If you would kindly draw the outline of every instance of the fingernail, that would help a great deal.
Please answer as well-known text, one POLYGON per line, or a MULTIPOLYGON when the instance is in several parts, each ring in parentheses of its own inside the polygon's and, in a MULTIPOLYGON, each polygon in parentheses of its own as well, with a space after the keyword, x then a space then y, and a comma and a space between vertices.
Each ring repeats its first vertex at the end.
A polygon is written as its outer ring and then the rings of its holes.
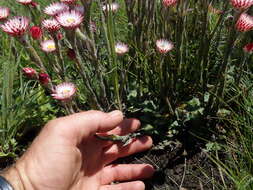
POLYGON ((123 113, 122 112, 118 110, 114 110, 114 111, 108 113, 111 118, 122 117, 123 117, 123 113))

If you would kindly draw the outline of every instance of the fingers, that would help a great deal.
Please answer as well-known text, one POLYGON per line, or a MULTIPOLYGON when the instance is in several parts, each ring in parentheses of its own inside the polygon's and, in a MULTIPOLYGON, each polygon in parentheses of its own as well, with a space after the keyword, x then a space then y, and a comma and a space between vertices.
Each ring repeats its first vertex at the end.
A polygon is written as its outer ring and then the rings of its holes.
MULTIPOLYGON (((139 120, 137 119, 131 118, 129 119, 124 119, 122 123, 117 127, 112 130, 109 131, 105 133, 101 133, 97 135, 100 135, 105 136, 114 134, 115 135, 119 135, 121 136, 126 135, 135 131, 139 129, 141 124, 139 120)), ((106 147, 111 145, 115 143, 111 141, 104 141, 103 143, 103 147, 106 147)))
POLYGON ((124 121, 117 127, 110 131, 106 132, 107 135, 116 134, 114 135, 119 135, 121 136, 126 135, 139 129, 141 124, 139 120, 137 119, 132 118, 128 119, 124 119, 124 121))
POLYGON ((154 169, 151 165, 147 164, 120 164, 118 165, 112 165, 108 166, 103 169, 102 174, 101 184, 108 184, 112 182, 119 181, 129 181, 139 179, 143 179, 147 178, 152 177, 153 173, 154 173, 154 169))
POLYGON ((65 117, 59 118, 48 123, 49 124, 45 127, 48 129, 52 131, 53 132, 55 131, 59 137, 61 137, 65 138, 68 142, 73 143, 76 145, 81 143, 84 140, 98 132, 105 132, 111 130, 120 124, 123 120, 123 116, 122 112, 115 110, 117 111, 109 112, 111 113, 106 113, 99 111, 90 111, 82 112, 70 115, 65 117))
POLYGON ((145 188, 145 184, 141 181, 133 181, 135 182, 130 182, 117 184, 111 185, 104 185, 99 188, 99 190, 144 190, 145 188))
POLYGON ((145 136, 133 140, 129 145, 125 146, 124 147, 122 143, 118 144, 114 144, 104 149, 104 154, 103 159, 104 157, 104 164, 108 164, 121 157, 123 157, 139 152, 144 151, 148 149, 152 146, 152 141, 151 137, 145 136))

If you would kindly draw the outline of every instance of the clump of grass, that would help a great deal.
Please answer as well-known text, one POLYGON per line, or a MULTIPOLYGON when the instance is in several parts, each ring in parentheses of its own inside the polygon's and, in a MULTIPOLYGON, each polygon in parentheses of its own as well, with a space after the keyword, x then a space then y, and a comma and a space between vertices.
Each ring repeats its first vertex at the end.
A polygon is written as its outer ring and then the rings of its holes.
POLYGON ((247 73, 243 78, 239 86, 231 86, 230 91, 230 99, 233 103, 233 107, 230 107, 231 113, 229 119, 224 119, 225 127, 226 131, 227 129, 226 137, 223 138, 223 143, 219 145, 219 150, 214 157, 212 155, 210 158, 220 169, 221 174, 227 177, 236 189, 244 190, 245 189, 253 189, 253 148, 252 143, 253 135, 252 131, 253 127, 252 125, 253 117, 253 103, 252 74, 247 73))

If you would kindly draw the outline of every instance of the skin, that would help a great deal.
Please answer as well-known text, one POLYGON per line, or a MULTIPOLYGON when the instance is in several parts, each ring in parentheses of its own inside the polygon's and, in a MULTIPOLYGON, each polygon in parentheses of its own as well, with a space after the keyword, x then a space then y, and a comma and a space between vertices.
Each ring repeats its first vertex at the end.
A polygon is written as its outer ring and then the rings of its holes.
POLYGON ((146 164, 111 164, 116 159, 149 149, 152 145, 152 139, 149 137, 143 137, 133 140, 129 145, 124 146, 120 143, 116 143, 100 140, 93 135, 95 134, 106 135, 110 134, 125 135, 134 131, 140 127, 140 122, 136 119, 123 119, 123 114, 119 111, 115 111, 108 113, 97 111, 87 111, 56 119, 51 121, 46 125, 27 151, 24 154, 15 164, 2 174, 13 186, 15 190, 69 190, 145 190, 145 184, 139 180, 151 177, 154 171, 153 166, 146 164), (111 183, 116 181, 121 183, 111 183))

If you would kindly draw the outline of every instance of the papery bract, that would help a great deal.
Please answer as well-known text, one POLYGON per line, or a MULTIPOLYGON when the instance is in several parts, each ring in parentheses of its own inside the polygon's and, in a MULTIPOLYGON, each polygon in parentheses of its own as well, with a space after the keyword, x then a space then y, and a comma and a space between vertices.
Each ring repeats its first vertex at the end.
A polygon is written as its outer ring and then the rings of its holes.
POLYGON ((42 41, 41 44, 41 49, 45 52, 49 53, 55 51, 56 50, 56 46, 54 40, 44 40, 46 41, 42 41))
POLYGON ((42 27, 49 31, 50 32, 54 32, 58 31, 61 27, 59 23, 58 24, 57 20, 53 19, 45 19, 47 20, 43 20, 42 23, 42 27))
POLYGON ((5 19, 9 16, 10 12, 10 9, 6 7, 0 7, 0 20, 4 20, 5 19))
POLYGON ((81 24, 83 20, 83 16, 80 12, 75 10, 70 10, 72 11, 67 11, 60 13, 55 17, 59 24, 63 27, 67 29, 74 29, 78 28, 81 24))
POLYGON ((73 83, 65 82, 63 83, 62 83, 56 86, 54 90, 53 94, 50 95, 55 99, 59 100, 66 101, 70 100, 75 94, 76 92, 76 88, 74 84, 73 83))
POLYGON ((3 24, 0 26, 2 30, 12 36, 16 37, 20 37, 24 35, 27 30, 29 26, 29 19, 27 17, 21 16, 16 16, 8 20, 3 24))
POLYGON ((45 13, 51 16, 54 16, 59 13, 65 11, 69 10, 69 6, 64 3, 58 2, 54 2, 56 3, 52 3, 44 9, 44 13, 45 13))
POLYGON ((253 27, 253 17, 245 13, 242 13, 236 23, 235 27, 237 30, 241 32, 245 32, 251 30, 253 27))
POLYGON ((117 42, 115 45, 115 51, 117 55, 123 55, 129 51, 128 45, 124 43, 120 42, 117 42))
POLYGON ((164 54, 172 50, 174 47, 173 43, 171 41, 164 39, 160 39, 156 41, 156 48, 160 53, 164 54))
POLYGON ((33 39, 37 40, 41 38, 42 36, 42 31, 40 27, 38 26, 34 26, 30 28, 30 33, 33 39))
POLYGON ((253 5, 253 0, 230 0, 231 3, 234 8, 243 10, 248 8, 253 5))
POLYGON ((176 4, 178 0, 163 0, 162 2, 165 7, 168 7, 172 6, 176 4))

